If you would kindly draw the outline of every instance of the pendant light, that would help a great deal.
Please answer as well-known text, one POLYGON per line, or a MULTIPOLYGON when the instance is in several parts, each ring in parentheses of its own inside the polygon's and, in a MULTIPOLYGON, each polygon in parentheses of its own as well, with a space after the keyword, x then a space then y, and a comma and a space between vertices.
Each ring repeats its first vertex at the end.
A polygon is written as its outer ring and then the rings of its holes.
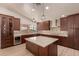
POLYGON ((43 10, 43 13, 41 17, 41 20, 45 20, 46 18, 44 8, 44 2, 43 4, 43 8, 42 6, 43 10))

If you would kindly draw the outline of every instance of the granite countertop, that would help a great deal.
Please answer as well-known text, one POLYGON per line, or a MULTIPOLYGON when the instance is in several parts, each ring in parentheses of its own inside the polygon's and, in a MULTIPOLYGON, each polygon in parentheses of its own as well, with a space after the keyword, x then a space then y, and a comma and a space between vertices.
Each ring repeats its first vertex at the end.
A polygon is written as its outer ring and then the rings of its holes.
POLYGON ((28 35, 37 34, 37 32, 26 32, 28 31, 24 32, 20 31, 15 31, 14 33, 14 37, 16 37, 24 35, 28 35))
POLYGON ((68 33, 65 31, 39 31, 39 34, 51 35, 61 36, 66 37, 68 37, 68 33))
POLYGON ((45 30, 47 31, 43 31, 33 32, 22 32, 14 33, 14 37, 15 36, 27 35, 38 34, 39 34, 52 35, 60 36, 67 37, 68 37, 68 33, 65 31, 51 31, 45 30))
POLYGON ((35 37, 31 37, 27 39, 27 38, 24 39, 35 44, 42 47, 46 47, 51 44, 57 41, 59 39, 55 38, 51 38, 42 36, 39 36, 35 37))

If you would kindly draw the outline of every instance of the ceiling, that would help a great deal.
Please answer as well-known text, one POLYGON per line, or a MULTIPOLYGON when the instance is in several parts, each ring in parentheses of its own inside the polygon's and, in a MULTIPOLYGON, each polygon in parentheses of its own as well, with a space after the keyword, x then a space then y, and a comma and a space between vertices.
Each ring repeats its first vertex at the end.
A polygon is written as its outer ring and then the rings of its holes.
POLYGON ((10 4, 7 3, 5 4, 0 4, 0 6, 4 7, 17 12, 18 13, 26 17, 30 20, 33 20, 34 17, 36 21, 40 21, 41 19, 41 17, 43 13, 43 9, 44 7, 45 16, 46 14, 46 19, 44 20, 52 20, 59 19, 62 15, 66 16, 72 14, 79 13, 79 3, 45 3, 43 7, 43 4, 41 3, 42 4, 38 3, 40 4, 26 3, 22 4, 24 3, 8 3, 10 4), (47 5, 49 8, 47 11, 45 8, 47 5), (35 9, 35 11, 32 11, 32 9, 35 9))

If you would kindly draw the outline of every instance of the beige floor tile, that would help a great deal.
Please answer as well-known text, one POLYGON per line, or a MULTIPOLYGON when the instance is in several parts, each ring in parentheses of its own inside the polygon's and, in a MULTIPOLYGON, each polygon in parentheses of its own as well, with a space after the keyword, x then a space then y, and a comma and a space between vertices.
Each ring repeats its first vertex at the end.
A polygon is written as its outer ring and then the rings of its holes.
POLYGON ((3 49, 0 49, 0 56, 32 56, 33 54, 28 51, 25 46, 25 44, 20 44, 22 45, 19 45, 7 48, 3 49))
MULTIPOLYGON (((0 56, 33 56, 33 54, 26 49, 25 44, 20 44, 22 45, 19 45, 7 48, 3 49, 0 49, 0 56)), ((79 50, 76 50, 69 48, 61 46, 58 45, 58 56, 79 56, 79 50)))

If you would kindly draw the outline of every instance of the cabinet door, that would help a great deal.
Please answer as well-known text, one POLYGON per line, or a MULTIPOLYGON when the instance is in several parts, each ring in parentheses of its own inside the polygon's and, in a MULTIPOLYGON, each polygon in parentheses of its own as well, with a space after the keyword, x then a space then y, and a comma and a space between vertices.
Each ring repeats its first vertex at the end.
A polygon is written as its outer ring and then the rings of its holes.
POLYGON ((67 47, 69 46, 69 42, 68 38, 64 37, 60 37, 58 42, 60 46, 61 45, 67 47))
POLYGON ((72 16, 69 16, 67 17, 68 21, 68 29, 73 28, 74 28, 74 24, 75 18, 72 14, 72 16))
POLYGON ((14 39, 13 34, 13 19, 14 18, 10 17, 8 19, 8 33, 7 31, 9 38, 10 42, 9 43, 11 47, 13 44, 14 39))
POLYGON ((72 28, 68 29, 68 47, 74 48, 74 30, 75 29, 72 28))
POLYGON ((50 30, 50 21, 45 21, 47 22, 43 22, 43 26, 44 30, 50 30))
POLYGON ((7 28, 8 24, 7 19, 5 16, 1 16, 1 48, 7 47, 6 46, 5 42, 6 43, 5 41, 7 37, 7 28))
MULTIPOLYGON (((39 56, 48 56, 49 55, 48 52, 49 54, 48 47, 42 48, 44 47, 39 47, 39 56)), ((51 51, 52 51, 52 50, 51 49, 51 51)))
POLYGON ((37 30, 50 30, 50 21, 46 21, 42 22, 38 22, 37 25, 37 30))
POLYGON ((68 16, 68 41, 69 39, 68 44, 69 42, 68 47, 74 48, 74 23, 75 19, 74 15, 70 15, 72 16, 68 16))
POLYGON ((74 39, 75 45, 75 49, 78 49, 79 51, 79 28, 75 28, 74 31, 74 39))
POLYGON ((28 37, 26 35, 22 35, 21 38, 21 43, 25 43, 27 41, 24 39, 28 37))
POLYGON ((49 56, 57 56, 58 54, 58 49, 56 44, 50 44, 48 48, 49 56))
POLYGON ((79 14, 73 16, 75 17, 74 24, 74 28, 79 28, 79 14))
POLYGON ((1 48, 5 48, 13 45, 13 38, 12 25, 9 21, 10 21, 10 20, 8 16, 2 16, 2 20, 1 29, 1 48))
POLYGON ((78 14, 73 17, 75 17, 74 26, 74 39, 75 45, 75 49, 78 49, 79 51, 79 14, 78 14))
POLYGON ((33 43, 32 43, 28 41, 27 40, 26 47, 27 49, 35 55, 38 56, 38 46, 33 43))
POLYGON ((14 27, 14 30, 20 30, 20 19, 18 18, 14 18, 14 24, 13 22, 14 27))
POLYGON ((67 31, 68 24, 66 23, 68 23, 67 18, 68 17, 63 17, 65 18, 61 18, 60 21, 60 29, 66 31, 67 31))

